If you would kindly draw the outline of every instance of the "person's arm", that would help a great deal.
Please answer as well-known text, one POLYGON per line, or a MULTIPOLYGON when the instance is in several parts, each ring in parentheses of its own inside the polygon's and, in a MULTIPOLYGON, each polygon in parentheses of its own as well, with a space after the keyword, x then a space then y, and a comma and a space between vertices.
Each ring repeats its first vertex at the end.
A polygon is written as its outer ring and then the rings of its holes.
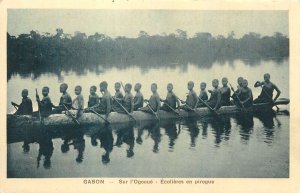
POLYGON ((33 101, 29 100, 29 105, 30 105, 29 109, 32 114, 33 110, 32 102, 33 101))
POLYGON ((257 81, 254 85, 255 89, 257 87, 259 87, 264 85, 264 82, 257 81))
POLYGON ((275 84, 273 84, 273 86, 277 93, 273 101, 275 102, 278 98, 280 96, 281 92, 275 84))
POLYGON ((159 95, 158 94, 156 98, 157 104, 157 111, 155 112, 158 112, 161 106, 161 104, 159 95))
POLYGON ((134 110, 134 99, 132 95, 130 97, 130 101, 131 107, 130 112, 131 114, 134 110))
POLYGON ((217 102, 214 108, 214 110, 216 110, 220 107, 221 99, 221 93, 219 89, 217 92, 217 102))
POLYGON ((179 108, 180 107, 180 103, 177 96, 174 94, 174 96, 177 106, 176 108, 179 108))
POLYGON ((18 107, 19 109, 20 105, 15 103, 16 102, 11 102, 12 105, 18 107))
POLYGON ((111 101, 110 97, 106 96, 108 97, 105 97, 106 103, 106 108, 107 106, 106 112, 106 116, 108 116, 111 111, 111 101))
POLYGON ((195 102, 192 108, 195 109, 198 101, 198 97, 196 93, 194 91, 193 95, 194 101, 195 102))

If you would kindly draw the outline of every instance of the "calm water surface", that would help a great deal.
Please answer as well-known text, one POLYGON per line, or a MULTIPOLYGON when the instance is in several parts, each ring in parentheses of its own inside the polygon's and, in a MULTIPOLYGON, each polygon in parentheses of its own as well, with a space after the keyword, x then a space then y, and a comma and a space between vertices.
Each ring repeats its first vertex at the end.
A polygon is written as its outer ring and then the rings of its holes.
MULTIPOLYGON (((171 121, 158 123, 154 122, 144 122, 133 125, 129 124, 105 126, 94 126, 82 128, 29 128, 13 131, 8 128, 8 177, 289 177, 289 116, 282 114, 275 117, 271 116, 266 117, 258 116, 253 117, 233 115, 229 117, 224 116, 221 120, 213 118, 194 120, 171 121)), ((192 80, 196 83, 195 91, 199 93, 199 83, 203 81, 208 82, 208 89, 212 79, 227 76, 232 85, 236 86, 236 79, 240 76, 247 78, 252 89, 255 97, 259 94, 260 89, 252 87, 256 80, 261 80, 265 72, 271 72, 271 79, 282 91, 281 97, 289 98, 289 87, 288 76, 289 72, 288 59, 278 63, 271 61, 263 61, 253 66, 239 60, 228 63, 216 63, 210 68, 200 68, 192 64, 183 66, 176 64, 172 66, 146 70, 136 67, 121 69, 115 68, 103 69, 83 72, 79 75, 74 72, 61 72, 59 76, 49 73, 45 73, 36 78, 34 74, 15 74, 8 81, 8 94, 7 109, 8 113, 13 113, 14 109, 9 105, 10 101, 21 102, 20 92, 24 88, 28 88, 30 97, 34 99, 34 88, 40 89, 47 84, 50 88, 50 95, 54 103, 58 103, 60 95, 59 90, 59 84, 65 82, 69 84, 69 93, 74 96, 73 89, 78 84, 83 86, 83 95, 87 100, 90 85, 98 85, 103 80, 107 80, 110 85, 109 89, 113 94, 113 84, 117 81, 136 83, 141 82, 143 86, 142 91, 145 97, 150 97, 150 84, 154 82, 158 83, 160 96, 164 98, 166 94, 166 85, 171 81, 174 85, 174 91, 181 98, 185 98, 187 81, 192 80)), ((37 106, 34 101, 34 110, 37 106)))

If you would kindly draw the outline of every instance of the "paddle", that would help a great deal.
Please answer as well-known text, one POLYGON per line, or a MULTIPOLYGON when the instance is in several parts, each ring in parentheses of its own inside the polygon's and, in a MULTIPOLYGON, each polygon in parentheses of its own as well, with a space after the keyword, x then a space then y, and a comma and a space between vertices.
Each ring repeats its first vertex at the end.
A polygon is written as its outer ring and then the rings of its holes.
MULTIPOLYGON (((173 108, 166 102, 163 103, 166 104, 174 113, 178 115, 178 117, 181 117, 182 119, 182 117, 179 112, 178 112, 173 108)), ((159 99, 162 101, 165 101, 161 99, 159 99)))
POLYGON ((11 102, 11 104, 17 111, 18 109, 17 106, 16 108, 17 104, 13 102, 11 102))
POLYGON ((199 97, 198 98, 199 100, 213 112, 218 116, 220 115, 216 112, 216 110, 215 110, 211 107, 203 100, 199 97))
POLYGON ((65 109, 69 114, 73 121, 79 125, 80 125, 80 123, 74 116, 67 108, 64 104, 62 104, 65 109))
POLYGON ((127 111, 127 109, 114 97, 112 97, 118 104, 126 113, 127 115, 135 121, 137 120, 127 111))
POLYGON ((243 110, 245 109, 244 105, 241 101, 236 92, 230 83, 229 84, 230 86, 232 91, 233 91, 236 97, 241 105, 243 110))
POLYGON ((149 102, 144 100, 144 101, 147 105, 147 106, 155 116, 156 117, 159 122, 160 120, 158 116, 157 113, 156 114, 150 105, 149 102))
POLYGON ((199 113, 194 109, 188 105, 187 106, 186 102, 177 97, 178 100, 182 103, 186 105, 186 107, 198 115, 198 116, 202 117, 204 116, 199 113))
POLYGON ((95 114, 102 119, 107 123, 110 124, 110 122, 105 118, 98 113, 93 109, 89 108, 88 110, 89 110, 95 114))
MULTIPOLYGON (((40 110, 40 106, 38 101, 37 100, 38 107, 39 117, 41 123, 42 121, 40 110)), ((37 88, 35 89, 36 93, 36 98, 40 99, 39 98, 39 97, 38 93, 37 88)))

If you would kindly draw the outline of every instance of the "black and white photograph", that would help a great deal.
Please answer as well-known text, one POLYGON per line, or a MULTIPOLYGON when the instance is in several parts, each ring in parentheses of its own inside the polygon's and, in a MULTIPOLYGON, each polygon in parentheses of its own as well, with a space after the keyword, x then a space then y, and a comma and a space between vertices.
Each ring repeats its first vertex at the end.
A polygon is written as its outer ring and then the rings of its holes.
POLYGON ((288 179, 290 175, 290 86, 289 82, 290 56, 289 15, 288 10, 215 10, 119 9, 19 9, 9 8, 7 12, 7 35, 6 39, 7 67, 6 135, 7 161, 7 178, 190 178, 279 178, 288 179))

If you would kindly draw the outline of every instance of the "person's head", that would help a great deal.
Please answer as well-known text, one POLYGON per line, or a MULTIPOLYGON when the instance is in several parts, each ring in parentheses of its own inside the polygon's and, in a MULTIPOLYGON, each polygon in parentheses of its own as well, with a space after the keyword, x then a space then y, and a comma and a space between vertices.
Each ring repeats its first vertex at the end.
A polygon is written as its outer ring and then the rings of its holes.
POLYGON ((170 82, 167 86, 168 93, 169 91, 170 93, 173 89, 173 84, 171 83, 170 82))
POLYGON ((132 88, 132 85, 130 83, 126 83, 128 84, 125 84, 125 92, 126 92, 130 93, 132 88))
POLYGON ((63 93, 67 91, 68 87, 69 86, 65 83, 62 83, 60 86, 60 92, 63 93))
POLYGON ((77 95, 81 94, 82 88, 81 86, 77 85, 75 88, 75 94, 77 95))
POLYGON ((219 83, 218 79, 214 79, 213 81, 212 79, 212 86, 215 88, 217 88, 219 83))
POLYGON ((22 96, 23 98, 27 98, 28 96, 28 90, 27 89, 23 89, 22 92, 22 96))
POLYGON ((141 84, 140 83, 136 83, 134 87, 135 92, 136 91, 140 91, 141 87, 141 84))
POLYGON ((106 91, 108 86, 108 83, 106 81, 102 81, 100 84, 100 92, 106 91))
POLYGON ((189 81, 187 87, 188 85, 188 90, 192 91, 190 90, 192 90, 194 86, 194 82, 193 81, 189 81))
POLYGON ((270 82, 270 75, 271 74, 267 73, 265 75, 264 73, 264 78, 265 82, 268 82, 266 83, 270 82))
POLYGON ((95 94, 97 89, 97 87, 95 86, 91 86, 90 89, 90 94, 95 94))
POLYGON ((119 91, 121 87, 121 84, 118 82, 116 82, 115 85, 115 91, 119 91))
POLYGON ((238 77, 237 82, 239 86, 241 86, 243 81, 243 77, 238 77))
POLYGON ((242 86, 243 88, 247 88, 248 84, 248 82, 245 78, 242 83, 242 86))
POLYGON ((225 76, 223 79, 222 77, 222 84, 223 86, 227 86, 228 82, 228 80, 225 76))
POLYGON ((151 86, 151 90, 153 93, 157 91, 157 84, 156 83, 152 83, 151 86))
POLYGON ((49 87, 46 86, 42 88, 42 94, 44 97, 48 95, 49 93, 49 87))
POLYGON ((203 81, 200 85, 200 89, 203 90, 207 89, 206 88, 206 83, 204 82, 203 81))

